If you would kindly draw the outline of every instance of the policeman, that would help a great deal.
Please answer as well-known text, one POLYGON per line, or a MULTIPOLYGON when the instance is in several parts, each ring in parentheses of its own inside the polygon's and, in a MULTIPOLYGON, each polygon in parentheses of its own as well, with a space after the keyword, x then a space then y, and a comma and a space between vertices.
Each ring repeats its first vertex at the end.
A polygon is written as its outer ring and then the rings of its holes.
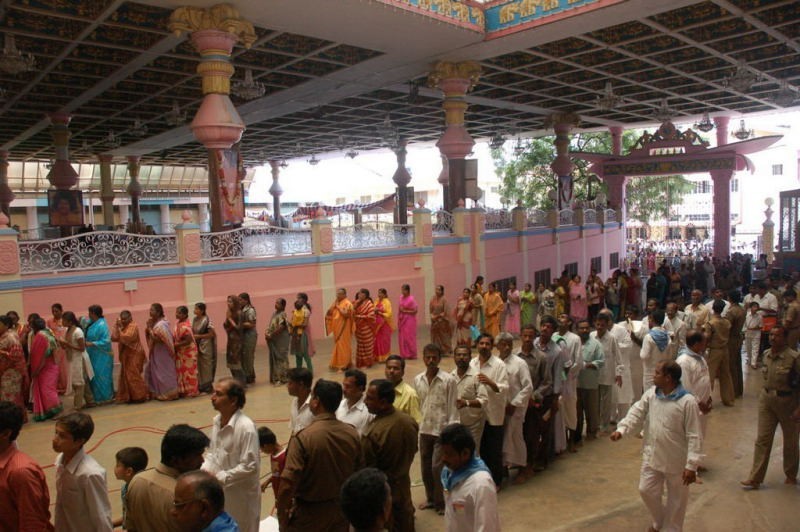
POLYGON ((800 418, 800 403, 798 399, 800 372, 800 354, 787 345, 786 330, 782 325, 776 325, 770 332, 769 339, 772 347, 764 353, 763 388, 759 394, 758 413, 758 431, 755 443, 753 465, 749 478, 740 484, 746 488, 757 489, 763 481, 766 473, 776 427, 780 424, 783 434, 785 484, 797 485, 798 463, 798 426, 797 422, 800 418))

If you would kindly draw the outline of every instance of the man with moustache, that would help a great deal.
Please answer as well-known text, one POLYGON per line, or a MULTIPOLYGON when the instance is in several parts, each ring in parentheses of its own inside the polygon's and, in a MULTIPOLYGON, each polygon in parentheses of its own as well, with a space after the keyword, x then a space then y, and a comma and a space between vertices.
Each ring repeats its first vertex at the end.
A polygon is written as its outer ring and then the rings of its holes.
POLYGON ((476 446, 480 444, 485 421, 485 415, 484 408, 488 401, 488 394, 485 387, 481 385, 478 379, 478 372, 470 366, 472 355, 470 346, 460 345, 455 348, 453 355, 456 368, 452 373, 457 382, 457 395, 456 406, 460 419, 460 423, 468 429, 472 435, 476 446))
POLYGON ((544 398, 550 395, 552 388, 552 373, 547 372, 547 361, 545 353, 533 347, 536 336, 536 330, 533 325, 529 324, 522 327, 521 334, 521 350, 517 356, 525 362, 528 367, 531 378, 532 390, 525 416, 523 426, 523 435, 526 447, 526 467, 515 477, 514 484, 524 484, 534 473, 537 458, 540 454, 543 440, 543 430, 546 425, 543 419, 544 414, 549 411, 549 406, 545 409, 544 398))

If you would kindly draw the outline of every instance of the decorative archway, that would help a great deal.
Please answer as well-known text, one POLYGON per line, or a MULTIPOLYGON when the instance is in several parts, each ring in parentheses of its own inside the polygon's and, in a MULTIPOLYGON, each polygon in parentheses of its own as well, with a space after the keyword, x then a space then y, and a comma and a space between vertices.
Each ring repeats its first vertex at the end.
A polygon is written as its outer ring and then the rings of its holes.
POLYGON ((724 258, 730 254, 730 181, 735 171, 749 170, 752 174, 755 168, 746 155, 763 150, 781 139, 781 135, 767 136, 729 144, 723 144, 727 139, 727 129, 718 132, 718 147, 708 149, 708 142, 703 140, 690 127, 683 131, 678 130, 671 121, 666 121, 652 134, 644 132, 627 155, 604 154, 587 152, 575 152, 570 155, 593 163, 589 169, 606 182, 608 190, 608 199, 611 207, 620 209, 623 214, 622 219, 626 220, 625 211, 626 185, 629 177, 686 174, 707 172, 711 175, 714 186, 714 206, 713 211, 714 233, 714 254, 724 258))

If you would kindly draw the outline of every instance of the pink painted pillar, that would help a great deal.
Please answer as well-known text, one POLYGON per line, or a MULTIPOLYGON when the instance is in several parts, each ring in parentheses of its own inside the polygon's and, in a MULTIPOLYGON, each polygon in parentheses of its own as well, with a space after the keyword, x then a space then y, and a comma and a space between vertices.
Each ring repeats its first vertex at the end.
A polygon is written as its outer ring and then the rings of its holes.
POLYGON ((729 143, 728 127, 730 119, 730 117, 724 116, 719 116, 713 118, 716 128, 717 146, 721 146, 725 145, 729 143))
POLYGON ((107 154, 99 154, 98 159, 100 163, 101 181, 100 193, 103 209, 103 224, 109 227, 114 227, 114 207, 113 209, 114 194, 111 171, 111 164, 114 156, 107 154))
POLYGON ((444 94, 443 108, 445 112, 445 132, 436 144, 442 155, 448 159, 449 178, 447 186, 443 188, 443 209, 450 211, 458 205, 458 200, 466 200, 466 157, 471 153, 475 143, 465 127, 465 113, 468 106, 465 96, 478 80, 481 70, 477 63, 469 61, 458 63, 440 62, 435 65, 429 75, 429 84, 439 88, 444 94))
POLYGON ((47 178, 54 187, 58 189, 70 189, 78 183, 78 174, 71 165, 69 159, 69 151, 68 144, 71 134, 68 128, 72 117, 68 114, 64 113, 54 113, 49 115, 49 117, 52 127, 51 133, 52 135, 56 159, 48 174, 47 178))
POLYGON ((10 219, 10 203, 15 199, 15 195, 8 184, 8 160, 9 152, 5 150, 0 150, 0 212, 10 219))
MULTIPOLYGON (((621 220, 625 221, 625 209, 627 178, 626 176, 601 176, 607 185, 607 195, 610 208, 619 209, 622 214, 621 220)), ((620 126, 611 126, 609 129, 612 141, 612 154, 616 156, 622 156, 622 136, 623 128, 620 126)))
POLYGON ((713 197, 714 205, 713 210, 714 214, 713 218, 714 226, 714 255, 722 259, 726 259, 730 254, 731 223, 730 210, 730 187, 733 170, 713 170, 710 172, 713 183, 713 197))
POLYGON ((280 167, 280 160, 270 160, 269 163, 271 168, 272 184, 268 191, 273 197, 273 221, 276 226, 282 226, 282 222, 280 200, 283 190, 279 183, 280 167))

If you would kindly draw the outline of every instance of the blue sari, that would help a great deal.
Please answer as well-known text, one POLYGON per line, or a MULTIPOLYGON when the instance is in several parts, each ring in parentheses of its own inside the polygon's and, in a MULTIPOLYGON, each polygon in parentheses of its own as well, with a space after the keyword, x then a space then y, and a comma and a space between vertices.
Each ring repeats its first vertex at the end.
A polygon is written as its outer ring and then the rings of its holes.
POLYGON ((86 330, 86 342, 94 344, 86 347, 94 373, 94 378, 89 382, 96 403, 103 403, 111 401, 114 397, 113 382, 113 370, 114 360, 109 329, 103 317, 89 324, 86 330))

